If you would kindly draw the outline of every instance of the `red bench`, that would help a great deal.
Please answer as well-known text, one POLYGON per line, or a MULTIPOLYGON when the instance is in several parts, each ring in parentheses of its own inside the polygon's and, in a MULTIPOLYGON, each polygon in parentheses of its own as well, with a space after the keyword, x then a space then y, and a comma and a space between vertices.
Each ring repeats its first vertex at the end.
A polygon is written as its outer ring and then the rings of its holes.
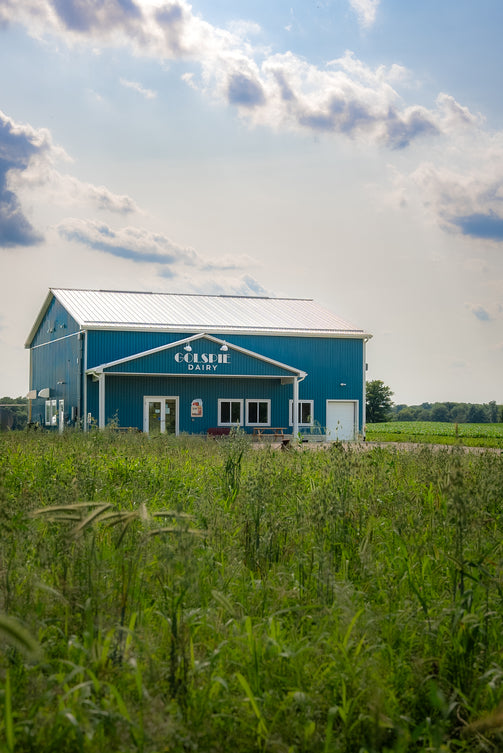
POLYGON ((230 434, 231 427, 210 427, 207 431, 207 436, 212 437, 226 436, 230 434))

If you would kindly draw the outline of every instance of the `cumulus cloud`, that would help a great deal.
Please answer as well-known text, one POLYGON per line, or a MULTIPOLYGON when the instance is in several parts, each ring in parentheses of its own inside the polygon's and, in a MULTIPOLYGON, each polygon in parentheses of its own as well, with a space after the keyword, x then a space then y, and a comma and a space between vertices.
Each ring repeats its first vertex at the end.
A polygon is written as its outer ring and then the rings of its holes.
POLYGON ((0 23, 19 22, 24 24, 35 34, 42 34, 48 29, 60 32, 67 32, 78 37, 93 35, 106 37, 115 34, 121 33, 128 36, 137 34, 142 22, 142 6, 132 0, 35 0, 2 0, 0 8, 0 23))
POLYGON ((245 269, 256 264, 255 260, 248 256, 239 254, 228 255, 205 262, 203 268, 206 271, 233 271, 245 269))
POLYGON ((398 181, 405 196, 411 192, 419 196, 423 204, 443 228, 453 232, 458 232, 468 237, 498 242, 503 242, 503 135, 489 136, 480 131, 475 131, 473 139, 459 142, 457 146, 452 145, 445 156, 439 154, 436 162, 422 162, 409 176, 399 176, 398 181), (450 167, 450 161, 454 161, 459 166, 455 170, 450 167))
POLYGON ((27 169, 12 176, 10 183, 18 192, 28 191, 35 192, 43 187, 46 199, 63 208, 68 206, 89 205, 95 209, 123 215, 141 211, 132 198, 126 195, 116 194, 105 186, 97 186, 88 182, 81 181, 74 176, 58 171, 49 159, 34 159, 27 169))
MULTIPOLYGON (((470 114, 452 99, 438 102, 435 109, 404 105, 393 86, 404 71, 398 66, 372 70, 349 54, 321 69, 290 53, 275 55, 249 42, 246 35, 259 33, 256 25, 235 24, 229 29, 221 29, 204 21, 185 0, 169 0, 157 3, 147 0, 26 0, 22 3, 5 0, 0 9, 0 19, 23 22, 35 33, 57 33, 70 43, 85 41, 91 45, 129 45, 136 53, 162 60, 174 59, 195 62, 200 65, 200 77, 191 73, 184 78, 190 85, 237 108, 240 115, 254 125, 330 134, 337 134, 385 145, 393 149, 403 149, 417 138, 435 136, 463 121, 470 121, 470 114)), ((379 0, 350 0, 363 25, 369 26, 374 20, 379 0)), ((134 82, 122 82, 146 95, 146 91, 134 82)))
MULTIPOLYGON (((192 274, 191 276, 184 279, 182 288, 184 292, 190 292, 217 295, 263 296, 274 296, 274 292, 266 289, 253 277, 248 274, 243 274, 242 276, 208 277, 203 274, 192 274)), ((162 270, 160 275, 163 276, 162 270)))
POLYGON ((105 223, 73 218, 69 218, 57 224, 56 229, 62 238, 83 244, 96 250, 138 263, 158 265, 160 275, 166 277, 178 276, 183 268, 189 267, 192 275, 197 274, 239 272, 250 269, 256 263, 251 257, 236 255, 208 260, 201 256, 192 248, 179 245, 163 233, 156 233, 143 228, 129 226, 121 229, 114 229, 105 223))
POLYGON ((258 296, 266 296, 270 294, 268 292, 259 282, 249 275, 244 275, 242 279, 243 286, 245 286, 241 294, 247 295, 251 292, 258 296))
POLYGON ((120 81, 121 85, 125 87, 133 90, 140 94, 147 99, 153 99, 157 97, 157 92, 150 89, 144 88, 140 83, 121 78, 120 81))
POLYGON ((239 105, 252 108, 261 105, 265 103, 265 96, 260 82, 252 77, 242 73, 237 72, 230 75, 228 83, 228 88, 227 93, 228 99, 231 104, 239 105))
POLYGON ((439 114, 419 106, 403 107, 397 93, 392 84, 403 70, 396 65, 387 70, 383 67, 373 70, 354 58, 348 51, 342 58, 330 61, 325 69, 321 69, 290 53, 271 56, 263 62, 261 69, 262 87, 266 94, 261 107, 256 109, 253 115, 254 122, 279 128, 286 127, 329 134, 342 134, 351 138, 385 145, 391 148, 403 148, 416 138, 423 135, 435 135, 440 133, 439 114))
POLYGON ((72 187, 76 198, 80 200, 85 198, 93 202, 99 210, 107 211, 124 215, 141 211, 132 198, 126 195, 122 195, 116 194, 104 186, 96 186, 92 184, 80 181, 71 176, 61 176, 61 185, 67 184, 72 187))
POLYGON ((17 193, 13 190, 12 177, 26 170, 38 155, 43 155, 49 153, 52 147, 49 133, 45 130, 37 130, 27 125, 18 124, 0 111, 0 247, 27 246, 37 244, 43 240, 42 234, 35 230, 23 212, 17 193))
POLYGON ((372 26, 375 21, 378 7, 380 3, 380 0, 349 0, 350 6, 355 12, 361 25, 365 28, 372 26))
MULTIPOLYGON (((240 116, 253 126, 343 137, 367 144, 402 150, 420 140, 439 150, 436 162, 422 164, 410 175, 403 178, 402 197, 414 189, 444 228, 475 238, 482 238, 496 242, 503 241, 503 145, 486 145, 482 120, 448 94, 441 93, 432 108, 404 103, 397 89, 408 73, 399 65, 368 67, 349 52, 323 66, 314 65, 290 52, 276 54, 250 43, 249 36, 260 32, 256 25, 240 24, 224 29, 211 25, 194 12, 186 0, 25 0, 3 0, 0 6, 0 22, 22 22, 34 34, 58 34, 69 44, 87 44, 93 47, 126 45, 136 54, 148 56, 162 62, 173 59, 199 64, 199 71, 191 70, 182 76, 188 85, 235 108, 240 116), (454 171, 449 165, 463 163, 467 153, 473 154, 472 164, 454 171), (470 140, 470 152, 463 151, 465 141, 470 140)), ((130 198, 115 196, 103 189, 73 182, 67 196, 85 195, 99 207, 125 214, 137 209, 130 198)), ((379 4, 377 0, 349 0, 364 26, 374 22, 379 4)), ((7 195, 4 186, 3 206, 8 207, 23 237, 30 243, 30 226, 22 227, 23 216, 15 197, 7 195)), ((11 182, 23 178, 26 182, 38 163, 32 157, 21 169, 11 171, 11 182)), ((123 79, 121 83, 147 97, 154 94, 136 82, 123 79)), ((58 176, 53 173, 51 184, 58 184, 58 176)))
POLYGON ((53 144, 50 132, 46 129, 37 129, 28 124, 19 124, 0 110, 0 247, 29 246, 40 243, 43 239, 43 234, 31 224, 22 208, 23 204, 22 197, 27 194, 35 198, 43 187, 45 199, 62 207, 69 205, 88 204, 96 209, 125 215, 140 210, 129 196, 115 194, 106 187, 80 181, 72 175, 63 174, 54 167, 57 160, 70 160, 62 149, 53 144))
POLYGON ((58 224, 57 230, 62 238, 82 243, 94 249, 126 259, 146 263, 154 263, 170 266, 176 264, 195 265, 197 258, 196 252, 191 248, 179 246, 166 236, 142 228, 130 227, 114 230, 104 223, 98 223, 94 221, 70 218, 58 224))

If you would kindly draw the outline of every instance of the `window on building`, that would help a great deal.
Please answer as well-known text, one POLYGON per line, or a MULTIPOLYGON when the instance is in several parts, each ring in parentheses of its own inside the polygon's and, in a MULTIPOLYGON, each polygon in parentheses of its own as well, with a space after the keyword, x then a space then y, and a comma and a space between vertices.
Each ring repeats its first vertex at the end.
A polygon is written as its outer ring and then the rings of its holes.
POLYGON ((223 426, 240 425, 243 423, 242 417, 243 401, 241 400, 232 400, 218 399, 218 424, 223 426))
POLYGON ((246 421, 247 425, 265 426, 270 425, 270 400, 246 400, 246 421))
POLYGON ((58 402, 55 398, 51 400, 45 400, 45 426, 57 426, 58 410, 58 402))
MULTIPOLYGON (((314 400, 298 400, 298 426, 312 426, 314 422, 314 400)), ((290 406, 289 410, 290 420, 290 426, 293 426, 293 400, 290 400, 290 406)))

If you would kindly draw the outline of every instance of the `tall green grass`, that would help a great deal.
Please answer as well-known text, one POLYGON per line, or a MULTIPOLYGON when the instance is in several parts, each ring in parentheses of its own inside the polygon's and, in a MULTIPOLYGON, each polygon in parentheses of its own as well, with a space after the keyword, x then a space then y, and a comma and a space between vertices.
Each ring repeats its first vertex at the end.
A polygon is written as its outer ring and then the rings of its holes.
POLYGON ((411 452, 377 447, 366 452, 336 444, 324 449, 257 450, 241 435, 211 442, 192 437, 148 439, 105 432, 87 435, 0 435, 0 740, 7 751, 145 751, 272 751, 276 752, 497 751, 503 747, 503 605, 502 538, 503 460, 492 452, 472 455, 423 447, 411 452))

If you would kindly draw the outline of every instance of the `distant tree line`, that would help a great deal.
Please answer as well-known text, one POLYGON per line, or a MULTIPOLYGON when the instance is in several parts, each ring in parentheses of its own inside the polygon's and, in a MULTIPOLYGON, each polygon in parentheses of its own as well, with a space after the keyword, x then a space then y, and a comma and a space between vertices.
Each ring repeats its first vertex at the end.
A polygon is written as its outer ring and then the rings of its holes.
POLYGON ((376 423, 388 421, 424 421, 462 423, 503 423, 503 405, 497 405, 494 400, 484 404, 449 402, 437 402, 433 403, 425 402, 419 405, 394 404, 392 400, 393 392, 382 380, 373 380, 366 383, 366 419, 368 423, 376 423))
POLYGON ((28 399, 23 397, 12 398, 6 396, 0 398, 0 430, 17 430, 26 428, 28 417, 28 399))
POLYGON ((472 403, 440 402, 431 403, 425 402, 420 405, 414 405, 410 406, 402 404, 392 405, 390 420, 403 421, 426 421, 460 423, 494 423, 503 422, 503 406, 497 405, 495 401, 490 401, 489 403, 479 404, 472 403))

